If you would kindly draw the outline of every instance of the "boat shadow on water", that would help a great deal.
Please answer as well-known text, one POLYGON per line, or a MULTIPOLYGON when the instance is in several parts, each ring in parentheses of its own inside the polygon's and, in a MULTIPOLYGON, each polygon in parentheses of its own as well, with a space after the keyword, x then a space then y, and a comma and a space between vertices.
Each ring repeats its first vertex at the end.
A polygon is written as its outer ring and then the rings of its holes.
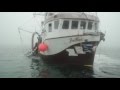
POLYGON ((31 70, 32 70, 31 74, 32 78, 94 78, 93 75, 94 74, 93 67, 89 66, 84 66, 80 67, 82 66, 72 65, 65 65, 63 64, 57 65, 49 63, 45 63, 44 60, 43 60, 40 58, 32 58, 31 65, 31 70))

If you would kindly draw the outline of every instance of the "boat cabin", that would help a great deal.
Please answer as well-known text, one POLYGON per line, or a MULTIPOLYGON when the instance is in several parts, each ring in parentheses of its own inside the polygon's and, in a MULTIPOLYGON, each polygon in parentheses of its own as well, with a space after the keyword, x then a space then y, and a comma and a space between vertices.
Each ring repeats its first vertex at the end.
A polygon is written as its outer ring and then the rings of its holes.
POLYGON ((91 15, 85 13, 79 12, 81 13, 75 12, 66 12, 68 13, 64 12, 63 13, 61 12, 62 13, 55 12, 57 13, 53 12, 55 13, 50 12, 52 13, 46 13, 44 24, 44 30, 49 33, 52 32, 66 30, 66 31, 69 30, 81 30, 90 32, 93 31, 93 32, 98 31, 99 25, 99 18, 97 16, 91 15))

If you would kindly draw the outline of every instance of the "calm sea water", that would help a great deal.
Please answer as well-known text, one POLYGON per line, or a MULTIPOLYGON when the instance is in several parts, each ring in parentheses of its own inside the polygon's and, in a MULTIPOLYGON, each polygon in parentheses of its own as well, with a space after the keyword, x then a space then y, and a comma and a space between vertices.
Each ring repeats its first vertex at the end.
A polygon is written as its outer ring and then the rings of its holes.
POLYGON ((117 49, 107 48, 98 49, 97 53, 95 57, 95 61, 94 66, 93 68, 89 67, 82 67, 78 68, 63 66, 47 65, 44 63, 43 63, 41 59, 35 59, 26 57, 25 54, 28 50, 26 48, 26 50, 22 48, 18 47, 1 47, 0 50, 0 78, 120 78, 120 55, 119 51, 120 49, 116 48, 117 49))

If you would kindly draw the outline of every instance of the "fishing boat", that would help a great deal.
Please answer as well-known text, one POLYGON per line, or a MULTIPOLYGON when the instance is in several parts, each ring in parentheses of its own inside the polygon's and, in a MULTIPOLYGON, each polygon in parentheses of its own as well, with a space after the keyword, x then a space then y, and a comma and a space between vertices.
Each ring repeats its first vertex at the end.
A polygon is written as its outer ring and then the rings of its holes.
POLYGON ((100 21, 98 16, 95 14, 84 12, 46 12, 45 15, 45 19, 42 23, 42 31, 41 33, 37 32, 33 33, 32 40, 32 49, 34 52, 34 44, 33 46, 34 40, 34 36, 37 35, 38 35, 38 37, 37 50, 40 57, 46 62, 57 64, 62 64, 67 65, 69 64, 85 66, 93 65, 94 63, 94 59, 96 52, 96 50, 98 46, 102 40, 105 40, 105 34, 100 31, 99 29, 99 25, 100 21))

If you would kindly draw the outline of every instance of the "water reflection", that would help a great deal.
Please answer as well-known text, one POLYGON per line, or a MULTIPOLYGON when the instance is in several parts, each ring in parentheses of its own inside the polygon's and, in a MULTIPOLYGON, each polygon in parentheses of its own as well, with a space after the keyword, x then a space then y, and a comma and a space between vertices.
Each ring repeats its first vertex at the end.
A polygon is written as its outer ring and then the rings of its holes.
POLYGON ((32 71, 31 74, 32 78, 94 78, 93 76, 94 72, 92 67, 87 67, 89 66, 83 67, 76 66, 66 65, 68 66, 64 65, 59 65, 61 66, 55 65, 44 63, 42 59, 32 59, 31 66, 32 71))

